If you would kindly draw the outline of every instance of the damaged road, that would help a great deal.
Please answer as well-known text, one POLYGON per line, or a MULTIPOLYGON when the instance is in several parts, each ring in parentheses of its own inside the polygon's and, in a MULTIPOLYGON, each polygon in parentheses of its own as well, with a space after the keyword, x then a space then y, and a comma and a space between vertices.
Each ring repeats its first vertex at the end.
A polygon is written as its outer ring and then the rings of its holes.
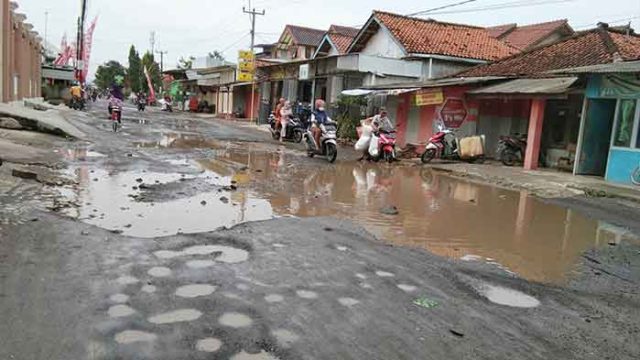
POLYGON ((232 123, 184 114, 138 113, 125 107, 123 132, 112 133, 101 102, 87 114, 70 114, 73 125, 85 133, 88 141, 56 142, 59 165, 49 169, 68 181, 56 184, 17 178, 1 168, 0 311, 5 324, 0 331, 0 358, 29 359, 52 358, 113 359, 412 359, 416 358, 531 359, 634 359, 640 351, 637 341, 639 324, 640 241, 630 227, 614 225, 559 198, 560 206, 533 198, 527 194, 452 179, 411 164, 356 164, 351 150, 341 149, 337 164, 307 159, 297 145, 272 143, 268 134, 232 123))

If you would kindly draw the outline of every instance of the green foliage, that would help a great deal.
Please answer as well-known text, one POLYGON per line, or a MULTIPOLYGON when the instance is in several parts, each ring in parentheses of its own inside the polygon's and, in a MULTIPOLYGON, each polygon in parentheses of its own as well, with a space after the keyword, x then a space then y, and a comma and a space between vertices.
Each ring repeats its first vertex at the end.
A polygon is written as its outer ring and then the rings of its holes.
MULTIPOLYGON (((155 60, 153 54, 147 51, 142 58, 143 72, 145 67, 149 74, 150 80, 151 78, 152 86, 157 90, 161 85, 161 78, 160 69, 158 64, 155 60)), ((143 90, 148 93, 149 91, 148 85, 145 77, 145 81, 143 83, 143 90)))
POLYGON ((362 120, 361 112, 361 108, 367 105, 367 99, 363 96, 344 96, 340 95, 337 103, 338 111, 337 117, 338 125, 338 137, 345 139, 350 139, 354 140, 357 139, 357 132, 356 128, 360 125, 360 120, 362 120))
POLYGON ((113 83, 115 83, 117 77, 126 77, 127 69, 117 61, 111 60, 104 64, 99 66, 96 72, 96 76, 95 83, 98 87, 102 89, 106 89, 110 88, 113 83))
POLYGON ((127 80, 130 87, 133 92, 136 93, 140 92, 143 88, 145 81, 142 65, 142 62, 139 55, 133 44, 130 48, 128 62, 129 60, 129 68, 127 72, 127 80))

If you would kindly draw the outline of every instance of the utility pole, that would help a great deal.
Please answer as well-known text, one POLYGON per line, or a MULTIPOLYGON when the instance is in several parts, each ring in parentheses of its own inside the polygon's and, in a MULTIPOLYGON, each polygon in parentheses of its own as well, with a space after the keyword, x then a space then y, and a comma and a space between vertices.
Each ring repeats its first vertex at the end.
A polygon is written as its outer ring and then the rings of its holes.
POLYGON ((251 94, 250 115, 250 119, 252 122, 254 117, 255 101, 255 85, 256 65, 254 48, 255 46, 255 27, 256 15, 265 16, 265 10, 258 12, 255 8, 248 10, 243 6, 243 12, 251 16, 252 29, 251 27, 251 53, 253 57, 253 66, 252 87, 251 94))
POLYGON ((45 20, 44 39, 44 46, 45 56, 47 52, 48 33, 48 20, 49 12, 47 9, 45 12, 45 20))
POLYGON ((83 63, 84 47, 84 25, 86 18, 86 12, 87 0, 82 0, 81 5, 81 14, 78 20, 77 47, 76 45, 76 72, 78 81, 82 85, 84 84, 84 80, 82 76, 84 69, 85 64, 83 63))
POLYGON ((156 38, 155 40, 156 35, 155 31, 151 31, 150 36, 151 54, 154 54, 155 52, 155 48, 156 38))
POLYGON ((168 52, 169 51, 165 51, 159 50, 155 52, 158 54, 160 54, 161 60, 160 58, 160 63, 161 75, 163 72, 163 62, 164 54, 165 56, 168 52))

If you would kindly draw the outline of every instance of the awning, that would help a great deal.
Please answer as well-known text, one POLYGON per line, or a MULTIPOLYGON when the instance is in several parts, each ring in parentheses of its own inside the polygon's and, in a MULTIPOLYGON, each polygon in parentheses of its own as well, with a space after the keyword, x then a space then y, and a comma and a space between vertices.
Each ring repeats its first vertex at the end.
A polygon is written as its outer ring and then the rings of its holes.
POLYGON ((56 69, 54 68, 48 68, 42 67, 42 77, 46 79, 60 80, 71 81, 75 80, 75 75, 73 69, 61 68, 56 69))
POLYGON ((555 94, 562 94, 568 91, 569 89, 578 79, 577 77, 563 77, 561 78, 525 79, 517 79, 469 91, 468 94, 477 95, 483 95, 506 94, 515 95, 519 94, 524 95, 555 94))
POLYGON ((411 92, 419 90, 419 88, 400 88, 398 89, 385 89, 379 90, 359 89, 345 90, 340 94, 347 96, 354 96, 375 95, 379 95, 396 96, 404 93, 411 92))

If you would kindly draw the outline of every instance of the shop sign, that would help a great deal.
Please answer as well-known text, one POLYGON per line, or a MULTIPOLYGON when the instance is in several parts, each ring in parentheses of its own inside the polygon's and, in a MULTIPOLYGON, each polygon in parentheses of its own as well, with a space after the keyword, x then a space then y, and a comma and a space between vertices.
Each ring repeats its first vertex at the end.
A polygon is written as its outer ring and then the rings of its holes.
POLYGON ((300 65, 299 70, 299 77, 298 75, 299 80, 309 80, 310 66, 309 64, 302 64, 304 65, 300 65))
POLYGON ((461 126, 467 118, 468 112, 466 105, 463 99, 457 98, 447 98, 445 102, 442 106, 439 112, 440 118, 443 121, 446 128, 460 128, 461 126))
POLYGON ((246 82, 253 81, 254 77, 254 55, 252 51, 240 50, 238 53, 238 63, 237 80, 241 82, 246 82))
POLYGON ((443 103, 444 99, 443 90, 440 88, 433 89, 425 89, 417 91, 415 95, 415 106, 421 106, 438 105, 443 103))

